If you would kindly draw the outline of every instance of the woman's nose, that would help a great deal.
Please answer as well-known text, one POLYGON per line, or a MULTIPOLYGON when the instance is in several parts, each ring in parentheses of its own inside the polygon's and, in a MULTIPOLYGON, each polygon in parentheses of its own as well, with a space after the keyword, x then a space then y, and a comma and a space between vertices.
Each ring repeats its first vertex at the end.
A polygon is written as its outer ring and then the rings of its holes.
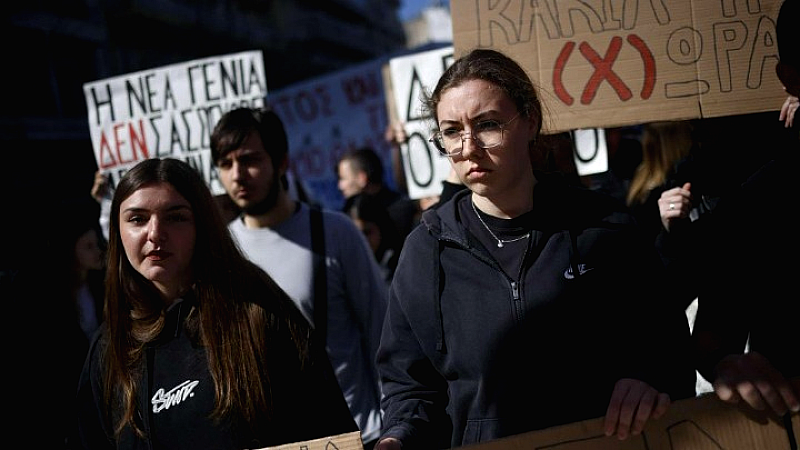
POLYGON ((468 159, 468 158, 477 151, 483 150, 477 145, 476 139, 473 136, 471 132, 465 132, 461 134, 462 146, 462 150, 461 154, 464 159, 468 159))
POLYGON ((148 240, 155 243, 159 243, 164 241, 166 237, 166 232, 162 226, 159 219, 155 217, 151 217, 150 221, 148 233, 148 240))

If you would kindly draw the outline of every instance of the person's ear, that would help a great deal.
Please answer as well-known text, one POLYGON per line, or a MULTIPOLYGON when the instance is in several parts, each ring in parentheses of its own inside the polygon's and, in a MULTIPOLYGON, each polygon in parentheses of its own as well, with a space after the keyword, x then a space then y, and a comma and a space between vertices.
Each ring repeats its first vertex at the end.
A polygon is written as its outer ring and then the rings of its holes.
POLYGON ((540 127, 535 118, 531 116, 523 116, 520 118, 524 121, 528 134, 528 141, 531 142, 536 140, 539 136, 540 127))
POLYGON ((277 168, 277 173, 278 171, 279 176, 285 176, 288 170, 289 166, 289 159, 287 155, 279 164, 277 168))
POLYGON ((362 189, 366 187, 368 184, 368 178, 366 173, 367 172, 361 171, 356 174, 357 181, 358 179, 358 184, 362 189))
POLYGON ((776 66, 776 71, 777 75, 787 92, 791 95, 796 97, 800 97, 800 69, 794 66, 782 62, 778 62, 776 66))

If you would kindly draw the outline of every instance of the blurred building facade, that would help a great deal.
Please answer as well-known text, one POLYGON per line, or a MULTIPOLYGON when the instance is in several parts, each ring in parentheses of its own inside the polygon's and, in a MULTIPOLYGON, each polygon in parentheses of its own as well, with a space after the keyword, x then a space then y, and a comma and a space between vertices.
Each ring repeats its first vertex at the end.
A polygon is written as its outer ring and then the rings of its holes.
POLYGON ((18 236, 0 250, 5 263, 28 238, 38 238, 30 221, 51 221, 46 208, 63 196, 89 193, 96 165, 90 141, 83 83, 199 58, 250 50, 263 51, 268 86, 271 90, 405 49, 405 34, 398 17, 399 0, 28 0, 5 4, 2 22, 4 107, 0 113, 0 139, 5 155, 0 176, 1 203, 5 212, 3 230, 18 236))
POLYGON ((421 11, 420 14, 403 23, 406 37, 406 48, 413 49, 434 44, 439 44, 452 43, 453 38, 452 27, 452 20, 448 2, 441 0, 431 0, 430 4, 421 11))
POLYGON ((33 0, 5 5, 3 33, 5 67, 2 73, 6 106, 0 113, 0 139, 16 163, 36 162, 38 166, 3 174, 4 183, 31 189, 39 185, 30 178, 59 180, 69 167, 88 168, 89 173, 72 173, 83 181, 76 189, 90 189, 93 157, 86 121, 86 109, 82 85, 87 82, 198 58, 249 50, 261 50, 264 55, 269 90, 274 89, 405 48, 405 34, 398 17, 399 0, 33 0))

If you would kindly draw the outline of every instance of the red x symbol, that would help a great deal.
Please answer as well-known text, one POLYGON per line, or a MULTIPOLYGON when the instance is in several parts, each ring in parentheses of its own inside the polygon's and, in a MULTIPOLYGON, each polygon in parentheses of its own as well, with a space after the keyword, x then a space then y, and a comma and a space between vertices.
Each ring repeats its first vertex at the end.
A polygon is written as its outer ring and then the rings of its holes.
MULTIPOLYGON (((613 65, 619 54, 623 40, 619 37, 613 37, 605 56, 601 58, 588 43, 582 42, 579 47, 582 54, 592 65, 595 70, 585 87, 580 100, 584 104, 590 104, 593 100, 600 85, 606 79, 623 101, 629 100, 633 95, 628 87, 612 69, 613 65)), ((642 99, 647 99, 652 95, 656 78, 655 61, 651 52, 643 40, 636 35, 629 35, 627 41, 639 52, 644 64, 644 83, 641 93, 642 99)), ((557 58, 553 73, 553 84, 555 93, 564 104, 571 106, 574 100, 563 85, 563 71, 576 44, 570 41, 565 44, 557 58)))
POLYGON ((588 104, 592 101, 596 94, 597 90, 604 79, 608 81, 623 101, 629 100, 633 95, 627 86, 612 69, 613 64, 618 55, 622 45, 622 40, 619 36, 612 38, 608 49, 604 58, 601 58, 591 47, 588 43, 584 42, 580 44, 579 49, 584 57, 594 66, 595 70, 585 87, 581 99, 581 103, 588 104))

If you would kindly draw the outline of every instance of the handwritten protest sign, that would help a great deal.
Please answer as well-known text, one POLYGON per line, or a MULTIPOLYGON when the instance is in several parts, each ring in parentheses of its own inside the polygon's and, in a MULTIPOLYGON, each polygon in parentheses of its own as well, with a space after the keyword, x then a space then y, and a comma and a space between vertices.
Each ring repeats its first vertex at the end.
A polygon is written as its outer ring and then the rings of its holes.
POLYGON ((214 194, 224 193, 210 156, 209 137, 213 127, 224 112, 239 106, 259 107, 264 105, 267 88, 262 52, 253 51, 195 60, 92 82, 84 84, 84 90, 88 113, 88 120, 95 158, 99 169, 108 175, 112 189, 125 172, 139 161, 150 158, 171 157, 186 161, 202 174, 214 194))
POLYGON ((259 450, 363 450, 363 445, 361 439, 360 432, 357 431, 308 441, 281 445, 276 447, 267 447, 259 450))
POLYGON ((441 75, 453 61, 453 47, 447 46, 442 48, 394 58, 389 61, 389 71, 391 86, 390 99, 395 110, 391 112, 395 119, 403 124, 408 140, 401 145, 405 176, 409 197, 415 199, 441 194, 442 182, 446 178, 451 166, 446 157, 442 156, 428 140, 431 134, 434 119, 424 113, 422 100, 425 94, 432 91, 441 75))
POLYGON ((562 131, 583 128, 604 128, 652 121, 712 117, 778 110, 786 96, 774 71, 778 56, 775 36, 775 21, 782 0, 742 1, 738 0, 636 1, 568 0, 452 0, 455 56, 475 47, 499 49, 521 63, 541 88, 551 121, 544 124, 547 131, 562 131))
MULTIPOLYGON (((464 446, 465 450, 686 450, 739 450, 762 449, 788 450, 796 448, 796 436, 800 435, 800 413, 785 417, 781 422, 762 414, 756 414, 745 406, 737 407, 723 402, 711 393, 692 398, 679 400, 673 403, 665 416, 649 421, 643 432, 623 441, 604 435, 604 418, 591 419, 520 434, 482 443, 464 446)), ((359 450, 363 448, 359 431, 319 439, 265 448, 260 450, 359 450)))
POLYGON ((658 419, 649 421, 642 433, 623 441, 604 435, 604 418, 593 419, 521 434, 484 443, 464 447, 464 450, 678 450, 749 450, 753 449, 776 450, 789 450, 798 448, 793 438, 800 433, 800 416, 796 413, 780 422, 763 414, 757 415, 745 405, 740 408, 723 402, 717 398, 716 394, 710 393, 694 398, 680 400, 673 403, 666 414, 658 419))
POLYGON ((336 162, 348 150, 367 146, 371 147, 383 160, 386 180, 392 187, 390 148, 383 135, 388 123, 381 72, 382 60, 375 60, 351 68, 292 85, 270 93, 268 101, 282 120, 288 134, 290 167, 293 172, 312 192, 314 200, 329 208, 338 209, 343 206, 343 198, 337 187, 336 162))

